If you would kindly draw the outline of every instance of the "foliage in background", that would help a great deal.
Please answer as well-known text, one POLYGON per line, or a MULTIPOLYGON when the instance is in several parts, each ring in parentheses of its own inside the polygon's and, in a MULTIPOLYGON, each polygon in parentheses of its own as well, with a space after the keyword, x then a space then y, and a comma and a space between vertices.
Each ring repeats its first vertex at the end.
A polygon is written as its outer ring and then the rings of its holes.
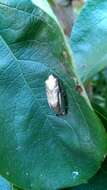
POLYGON ((65 35, 69 37, 73 26, 77 17, 80 12, 81 9, 85 2, 84 0, 48 0, 48 1, 50 4, 52 8, 60 23, 62 28, 63 28, 65 35))
POLYGON ((107 1, 105 0, 91 0, 86 3, 86 5, 81 12, 74 26, 73 30, 71 34, 71 46, 74 54, 76 66, 76 69, 82 81, 85 82, 95 75, 100 71, 106 67, 107 67, 107 58, 106 54, 107 46, 107 37, 106 39, 107 33, 107 1))

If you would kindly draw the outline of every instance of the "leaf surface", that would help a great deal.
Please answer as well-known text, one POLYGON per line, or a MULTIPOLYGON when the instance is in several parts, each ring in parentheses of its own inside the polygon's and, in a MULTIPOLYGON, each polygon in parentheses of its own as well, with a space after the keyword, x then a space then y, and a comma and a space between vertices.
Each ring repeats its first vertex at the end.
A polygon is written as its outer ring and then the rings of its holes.
POLYGON ((104 158, 107 150, 107 145, 106 143, 107 137, 104 129, 88 102, 86 95, 82 96, 77 90, 74 78, 73 67, 71 56, 61 30, 55 19, 49 14, 44 11, 30 1, 24 0, 19 2, 14 0, 4 1, 0 0, 0 68, 0 142, 0 171, 1 175, 5 176, 10 182, 23 189, 34 190, 42 189, 51 190, 77 185, 86 181, 95 174, 104 158), (57 116, 49 107, 46 96, 45 87, 45 81, 51 73, 57 76, 62 83, 67 97, 67 114, 64 116, 57 116))
POLYGON ((107 188, 107 159, 106 159, 103 164, 101 168, 95 176, 91 179, 89 181, 87 184, 85 184, 75 187, 67 189, 65 190, 106 190, 107 188))

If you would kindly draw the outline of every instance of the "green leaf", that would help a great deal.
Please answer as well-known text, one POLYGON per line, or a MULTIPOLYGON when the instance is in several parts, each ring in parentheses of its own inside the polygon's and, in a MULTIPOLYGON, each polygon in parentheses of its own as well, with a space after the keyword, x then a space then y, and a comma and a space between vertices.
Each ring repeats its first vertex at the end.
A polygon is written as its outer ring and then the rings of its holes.
POLYGON ((88 1, 88 2, 81 12, 74 26, 73 30, 71 34, 71 44, 74 55, 74 57, 76 60, 76 69, 82 81, 84 82, 91 78, 93 76, 98 72, 106 67, 107 67, 107 58, 106 54, 107 50, 107 1, 105 0, 90 0, 92 1, 88 1))
POLYGON ((13 190, 23 190, 19 188, 13 185, 13 190))
POLYGON ((42 9, 36 5, 32 4, 30 0, 23 0, 19 2, 14 0, 0 1, 0 69, 0 151, 0 173, 18 187, 25 189, 36 190, 40 189, 47 190, 53 190, 80 184, 86 181, 96 173, 102 162, 107 151, 107 137, 104 129, 88 102, 86 95, 82 96, 83 92, 79 93, 75 81, 75 77, 73 71, 73 66, 70 52, 66 43, 62 32, 58 24, 51 14, 42 9), (51 73, 57 76, 62 83, 67 97, 67 114, 64 116, 58 116, 50 110, 46 97, 45 86, 45 81, 51 73))
POLYGON ((12 188, 12 184, 11 186, 10 183, 4 178, 0 176, 0 190, 13 190, 12 188))
POLYGON ((92 104, 93 107, 96 113, 101 120, 106 129, 107 129, 107 110, 106 110, 102 107, 93 101, 92 104))
POLYGON ((107 159, 106 159, 103 164, 102 167, 95 176, 91 179, 89 181, 87 184, 82 185, 75 187, 74 187, 71 189, 65 189, 68 190, 106 190, 107 188, 107 159))

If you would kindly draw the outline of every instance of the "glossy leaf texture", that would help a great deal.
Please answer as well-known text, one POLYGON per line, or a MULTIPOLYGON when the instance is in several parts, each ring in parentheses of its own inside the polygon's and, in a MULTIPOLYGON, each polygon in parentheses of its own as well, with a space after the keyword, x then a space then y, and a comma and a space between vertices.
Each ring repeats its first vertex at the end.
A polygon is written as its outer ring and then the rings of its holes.
POLYGON ((35 0, 35 5, 29 0, 16 1, 14 0, 0 0, 0 83, 0 164, 0 174, 4 176, 13 184, 20 188, 28 190, 52 190, 80 184, 85 182, 96 173, 102 162, 107 151, 107 137, 104 129, 88 102, 86 96, 82 96, 83 92, 78 91, 75 81, 76 77, 74 76, 71 55, 59 25, 51 14, 48 6, 47 11, 37 5, 35 0), (56 114, 50 110, 47 100, 45 89, 45 81, 50 74, 54 74, 61 82, 65 91, 67 100, 67 114, 63 116, 56 116, 56 114))
POLYGON ((103 164, 101 168, 98 172, 93 178, 89 180, 90 181, 86 184, 71 188, 65 190, 106 190, 107 188, 107 159, 106 159, 103 164))
POLYGON ((7 180, 0 176, 0 190, 13 190, 13 187, 12 186, 7 180))
POLYGON ((98 72, 106 67, 107 67, 107 52, 106 54, 107 46, 107 1, 105 0, 90 0, 83 9, 80 14, 75 24, 71 34, 71 45, 74 55, 74 57, 76 61, 76 69, 82 81, 85 82, 92 77, 98 72))

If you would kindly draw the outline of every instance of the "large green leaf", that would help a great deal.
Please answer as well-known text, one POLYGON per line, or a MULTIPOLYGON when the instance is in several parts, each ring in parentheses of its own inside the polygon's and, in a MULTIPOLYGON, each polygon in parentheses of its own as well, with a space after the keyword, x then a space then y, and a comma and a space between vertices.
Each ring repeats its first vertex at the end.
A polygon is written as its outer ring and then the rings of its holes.
POLYGON ((48 14, 49 7, 44 11, 38 6, 36 6, 36 0, 35 1, 35 5, 29 0, 16 1, 14 0, 0 0, 0 83, 0 164, 0 173, 7 178, 10 182, 23 189, 38 190, 51 190, 80 184, 86 182, 90 177, 94 175, 100 166, 103 159, 107 151, 107 137, 104 129, 88 102, 86 96, 82 96, 77 90, 72 69, 73 66, 70 53, 68 49, 61 30, 57 22, 51 14, 50 9, 48 14), (47 102, 44 82, 51 73, 57 76, 61 81, 66 92, 68 104, 68 113, 64 116, 57 116, 51 111, 47 102))
POLYGON ((73 30, 71 34, 71 44, 74 55, 74 57, 76 60, 76 68, 79 75, 83 82, 87 81, 87 80, 93 76, 98 72, 104 68, 107 67, 107 1, 105 0, 90 0, 92 1, 88 1, 88 2, 81 12, 74 26, 73 30))
POLYGON ((10 184, 7 180, 0 176, 0 190, 13 190, 12 184, 11 186, 10 184))

